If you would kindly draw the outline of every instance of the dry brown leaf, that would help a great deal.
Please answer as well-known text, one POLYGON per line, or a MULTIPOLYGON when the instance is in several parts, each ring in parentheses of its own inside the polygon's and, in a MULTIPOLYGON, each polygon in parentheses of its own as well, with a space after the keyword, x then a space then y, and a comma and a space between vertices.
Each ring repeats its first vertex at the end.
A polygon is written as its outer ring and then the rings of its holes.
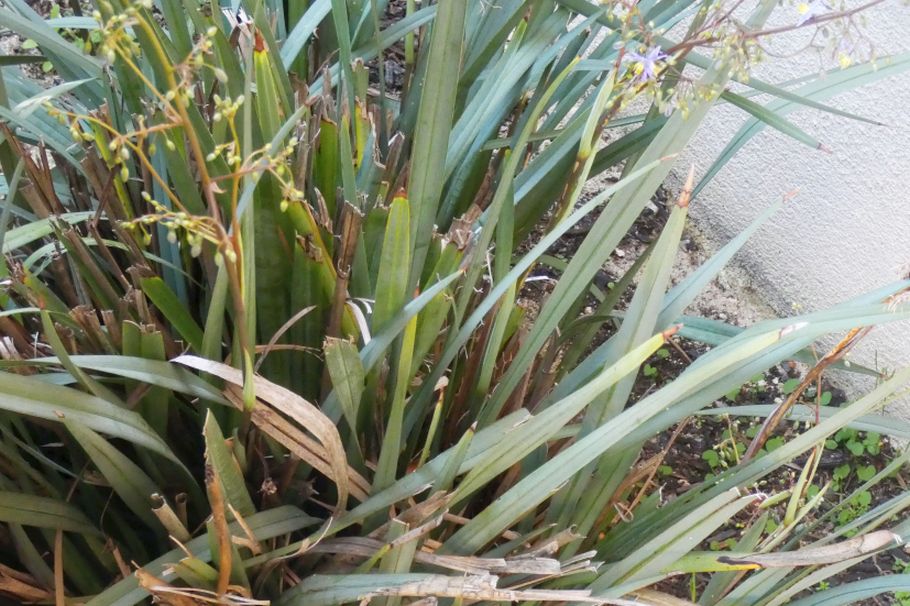
POLYGON ((19 601, 24 604, 37 602, 48 601, 53 598, 53 594, 49 591, 40 587, 36 580, 29 575, 0 564, 0 595, 4 595, 19 601))
MULTIPOLYGON (((369 483, 353 469, 348 466, 342 442, 335 424, 315 406, 300 396, 259 376, 254 376, 256 403, 252 416, 253 422, 268 435, 281 443, 304 461, 334 481, 338 490, 338 513, 345 510, 348 493, 361 500, 365 500, 370 488, 369 483), (315 440, 304 434, 304 428, 315 440)), ((183 355, 173 359, 176 363, 217 376, 230 384, 225 391, 227 398, 237 405, 237 391, 243 387, 243 377, 241 371, 224 364, 189 355, 183 355)))
POLYGON ((165 590, 171 589, 170 585, 165 581, 140 568, 135 572, 139 585, 157 600, 158 603, 167 606, 199 606, 199 602, 197 602, 190 597, 177 593, 168 595, 165 590))
MULTIPOLYGON (((496 574, 525 574, 539 576, 558 576, 566 572, 558 560, 547 558, 488 558, 465 556, 438 555, 425 551, 417 551, 414 556, 414 560, 419 563, 440 568, 477 575, 496 574)), ((324 541, 310 548, 310 553, 319 553, 367 558, 373 557, 378 551, 387 546, 387 542, 365 537, 343 537, 324 541)))
POLYGON ((635 598, 642 606, 696 606, 693 602, 670 595, 659 591, 648 589, 641 589, 629 594, 629 597, 635 598))
POLYGON ((176 587, 140 568, 135 573, 141 587, 151 595, 157 604, 168 606, 206 606, 212 604, 224 606, 269 606, 270 601, 254 599, 248 596, 249 592, 246 588, 233 585, 229 586, 227 592, 220 595, 216 592, 208 590, 188 587, 176 587))
POLYGON ((763 554, 755 554, 738 557, 722 556, 717 559, 721 563, 754 568, 767 568, 801 566, 822 565, 840 562, 853 558, 867 555, 886 548, 902 545, 902 540, 900 536, 888 530, 878 530, 837 543, 820 547, 811 547, 789 552, 782 552, 763 554))
MULTIPOLYGON (((442 491, 438 491, 430 494, 427 498, 420 502, 413 505, 397 514, 394 518, 412 527, 416 527, 424 523, 439 512, 447 507, 451 499, 451 493, 447 493, 442 491)), ((381 527, 382 534, 377 535, 371 532, 371 536, 385 536, 388 524, 388 522, 381 527)))
POLYGON ((556 553, 565 545, 571 542, 584 538, 581 534, 580 536, 573 527, 563 530, 552 536, 543 539, 532 544, 527 550, 518 554, 523 557, 539 557, 545 555, 552 555, 556 553))
POLYGON ((523 590, 501 589, 497 587, 499 578, 492 575, 483 575, 452 577, 441 575, 434 575, 418 581, 385 588, 379 588, 362 596, 361 599, 389 596, 423 598, 432 597, 460 598, 466 601, 480 600, 509 602, 530 601, 561 602, 576 602, 592 604, 609 604, 619 606, 641 606, 642 602, 634 600, 592 597, 589 590, 555 590, 533 589, 523 590))

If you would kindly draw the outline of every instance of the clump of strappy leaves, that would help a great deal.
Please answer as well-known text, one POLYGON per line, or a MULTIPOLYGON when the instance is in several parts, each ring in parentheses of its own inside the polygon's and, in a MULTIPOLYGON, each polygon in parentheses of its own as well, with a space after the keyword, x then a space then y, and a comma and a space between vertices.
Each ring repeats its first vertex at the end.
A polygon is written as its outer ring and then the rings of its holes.
MULTIPOLYGON (((646 457, 642 448, 781 359, 812 360, 809 348, 821 335, 906 317, 906 281, 814 315, 740 329, 682 313, 777 203, 701 267, 671 289, 670 272, 696 188, 693 175, 668 207, 667 223, 635 264, 606 291, 598 286, 601 268, 650 202, 697 127, 721 96, 750 114, 744 141, 764 123, 817 148, 818 141, 787 120, 779 102, 845 114, 824 104, 824 95, 897 72, 909 62, 897 57, 890 68, 856 65, 796 89, 745 78, 760 51, 772 2, 742 17, 727 3, 515 2, 475 11, 458 2, 406 6, 398 19, 385 20, 386 2, 244 3, 240 12, 192 2, 95 2, 92 18, 69 14, 61 24, 14 0, 0 7, 0 21, 33 40, 64 84, 48 90, 2 64, 0 161, 6 198, 0 231, 5 256, 0 374, 0 591, 24 602, 87 597, 88 604, 136 603, 150 596, 169 603, 312 604, 447 598, 492 602, 659 601, 650 586, 684 572, 712 573, 700 603, 733 604, 745 593, 771 603, 834 574, 840 562, 876 553, 898 542, 907 530, 884 522, 904 508, 903 501, 850 522, 864 542, 802 547, 804 514, 817 506, 803 481, 778 495, 755 492, 761 478, 865 417, 907 382, 907 371, 897 372, 864 398, 802 428, 786 443, 732 461, 713 478, 667 499, 660 482, 666 451, 646 457), (653 379, 652 355, 679 338, 703 340, 714 349, 653 389, 635 390, 637 376, 653 379), (748 520, 732 552, 700 551, 703 541, 737 515, 748 520), (764 502, 788 502, 788 524, 769 532, 764 502), (92 31, 92 50, 54 32, 57 24, 92 31), (738 80, 778 99, 763 106, 730 88, 738 80), (545 254, 561 239, 580 236, 570 259, 545 254), (531 300, 544 261, 553 292, 531 300), (605 188, 589 182, 612 168, 621 174, 605 188)), ((698 188, 733 156, 725 150, 698 188)))

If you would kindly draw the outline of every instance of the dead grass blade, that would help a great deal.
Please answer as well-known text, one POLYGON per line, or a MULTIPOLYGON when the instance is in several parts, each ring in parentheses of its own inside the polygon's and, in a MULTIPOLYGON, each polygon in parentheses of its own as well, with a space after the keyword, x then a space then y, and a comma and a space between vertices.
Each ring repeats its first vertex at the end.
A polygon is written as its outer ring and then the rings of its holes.
POLYGON ((828 353, 810 370, 795 390, 791 392, 787 399, 776 408, 772 414, 767 417, 742 458, 742 462, 748 461, 755 456, 808 387, 821 379, 822 375, 829 366, 843 358, 861 339, 871 331, 872 327, 854 328, 828 353))
MULTIPOLYGON (((369 483, 348 465, 339 433, 334 423, 312 404, 298 395, 259 376, 254 376, 256 400, 251 419, 256 426, 305 462, 334 481, 338 490, 338 502, 335 510, 339 514, 345 510, 349 493, 359 500, 365 500, 369 490, 369 483), (303 428, 313 436, 307 436, 303 428)), ((223 393, 238 408, 243 409, 242 396, 243 376, 241 371, 224 364, 189 355, 175 357, 174 362, 221 378, 229 384, 223 393)))
POLYGON ((59 528, 55 534, 53 559, 54 565, 54 602, 56 606, 65 606, 66 602, 65 594, 64 581, 63 554, 63 531, 59 528))
POLYGON ((140 568, 136 572, 139 583, 152 596, 156 604, 162 604, 166 606, 200 606, 210 604, 215 604, 223 606, 268 606, 271 602, 267 600, 260 600, 247 597, 245 588, 230 586, 225 594, 220 594, 209 590, 186 587, 176 587, 140 568))
POLYGON ((207 460, 205 470, 205 482, 211 508, 213 525, 216 536, 219 557, 218 562, 218 575, 216 589, 216 593, 220 597, 225 595, 230 581, 232 553, 230 532, 228 527, 221 481, 216 474, 215 468, 207 460))
POLYGON ((53 596, 51 592, 39 586, 38 582, 34 578, 29 575, 0 564, 0 596, 6 596, 23 603, 44 602, 48 602, 52 600, 53 596))
MULTIPOLYGON (((504 558, 491 558, 464 556, 439 555, 423 550, 415 552, 414 560, 419 563, 434 567, 476 575, 505 574, 522 574, 538 576, 557 576, 565 573, 564 567, 558 560, 550 558, 534 557, 504 558)), ((369 558, 387 546, 393 546, 397 541, 390 543, 376 539, 361 537, 343 537, 322 542, 310 548, 308 552, 369 558)))
POLYGON ((748 555, 737 557, 722 556, 718 558, 719 562, 745 568, 773 568, 820 565, 832 564, 858 557, 866 556, 886 548, 902 545, 902 540, 900 536, 888 530, 878 530, 834 544, 820 547, 811 547, 790 552, 748 555))
POLYGON ((647 589, 640 589, 628 595, 633 598, 639 603, 645 606, 695 606, 695 603, 659 591, 647 589))
MULTIPOLYGON (((297 312, 280 327, 269 340, 265 347, 260 350, 257 346, 257 353, 261 353, 253 369, 257 372, 271 351, 284 349, 280 347, 276 347, 279 339, 299 320, 315 308, 315 306, 309 306, 297 312)), ((308 348, 301 348, 305 351, 308 348)))
POLYGON ((302 599, 298 602, 288 601, 286 596, 286 603, 326 604, 353 601, 367 602, 375 597, 440 598, 452 598, 466 601, 517 602, 526 601, 583 603, 588 604, 606 604, 620 606, 641 606, 648 603, 637 599, 625 599, 593 597, 589 590, 558 590, 536 589, 519 590, 498 588, 499 577, 492 575, 476 575, 452 576, 425 574, 388 575, 382 574, 365 574, 361 575, 315 575, 308 578, 293 591, 302 599), (353 585, 359 581, 368 581, 369 585, 361 590, 353 585))

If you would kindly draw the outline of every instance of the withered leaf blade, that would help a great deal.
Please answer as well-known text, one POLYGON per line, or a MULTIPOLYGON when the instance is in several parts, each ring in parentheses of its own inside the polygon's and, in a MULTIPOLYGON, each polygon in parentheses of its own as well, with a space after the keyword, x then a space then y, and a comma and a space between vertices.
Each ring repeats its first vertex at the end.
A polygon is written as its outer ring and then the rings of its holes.
MULTIPOLYGON (((416 551, 414 558, 416 562, 438 568, 478 575, 491 574, 521 574, 537 576, 558 576, 565 573, 564 567, 558 560, 550 558, 490 558, 466 556, 439 555, 425 551, 416 551)), ((388 544, 384 541, 363 537, 343 537, 322 542, 311 548, 311 553, 320 553, 370 558, 388 544)))
MULTIPOLYGON (((369 485, 359 474, 348 466, 340 435, 335 424, 315 406, 300 396, 257 375, 254 379, 256 402, 252 417, 253 422, 264 432, 278 441, 307 463, 331 479, 336 484, 338 491, 337 512, 344 512, 349 493, 361 500, 365 500, 369 485), (313 436, 315 441, 304 433, 303 428, 313 436)), ((217 376, 230 384, 224 393, 230 400, 238 404, 236 389, 243 387, 243 376, 241 371, 227 365, 194 356, 183 355, 172 360, 176 363, 217 376)))
POLYGON ((397 574, 313 575, 286 593, 278 603, 279 606, 333 606, 349 602, 364 601, 375 597, 440 598, 460 598, 467 601, 519 602, 524 601, 557 602, 572 602, 590 604, 607 604, 621 606, 641 606, 648 603, 637 599, 594 598, 588 590, 502 589, 498 587, 499 577, 492 575, 473 575, 451 576, 434 574, 408 573, 397 574))
POLYGON ((722 556, 718 558, 721 563, 753 568, 772 568, 831 564, 870 554, 883 549, 900 545, 902 541, 900 536, 888 530, 878 530, 837 543, 820 547, 811 547, 790 552, 745 555, 736 557, 722 556))
POLYGON ((6 596, 24 603, 42 602, 51 600, 53 597, 51 592, 41 587, 39 583, 30 575, 16 570, 0 564, 0 596, 6 596))

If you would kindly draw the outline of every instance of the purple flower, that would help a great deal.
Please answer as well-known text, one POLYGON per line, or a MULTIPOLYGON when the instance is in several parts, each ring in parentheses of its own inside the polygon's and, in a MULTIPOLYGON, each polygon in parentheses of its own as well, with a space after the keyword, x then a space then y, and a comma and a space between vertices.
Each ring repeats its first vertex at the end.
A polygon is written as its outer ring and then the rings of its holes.
POLYGON ((626 60, 636 62, 635 69, 637 73, 634 81, 641 82, 645 82, 656 79, 657 75, 658 62, 663 61, 668 58, 667 54, 662 52, 661 46, 652 46, 643 55, 635 52, 629 52, 626 57, 626 60))
POLYGON ((830 6, 823 0, 811 0, 808 2, 802 2, 796 6, 800 16, 796 25, 801 26, 812 21, 816 18, 825 14, 831 10, 830 6))

